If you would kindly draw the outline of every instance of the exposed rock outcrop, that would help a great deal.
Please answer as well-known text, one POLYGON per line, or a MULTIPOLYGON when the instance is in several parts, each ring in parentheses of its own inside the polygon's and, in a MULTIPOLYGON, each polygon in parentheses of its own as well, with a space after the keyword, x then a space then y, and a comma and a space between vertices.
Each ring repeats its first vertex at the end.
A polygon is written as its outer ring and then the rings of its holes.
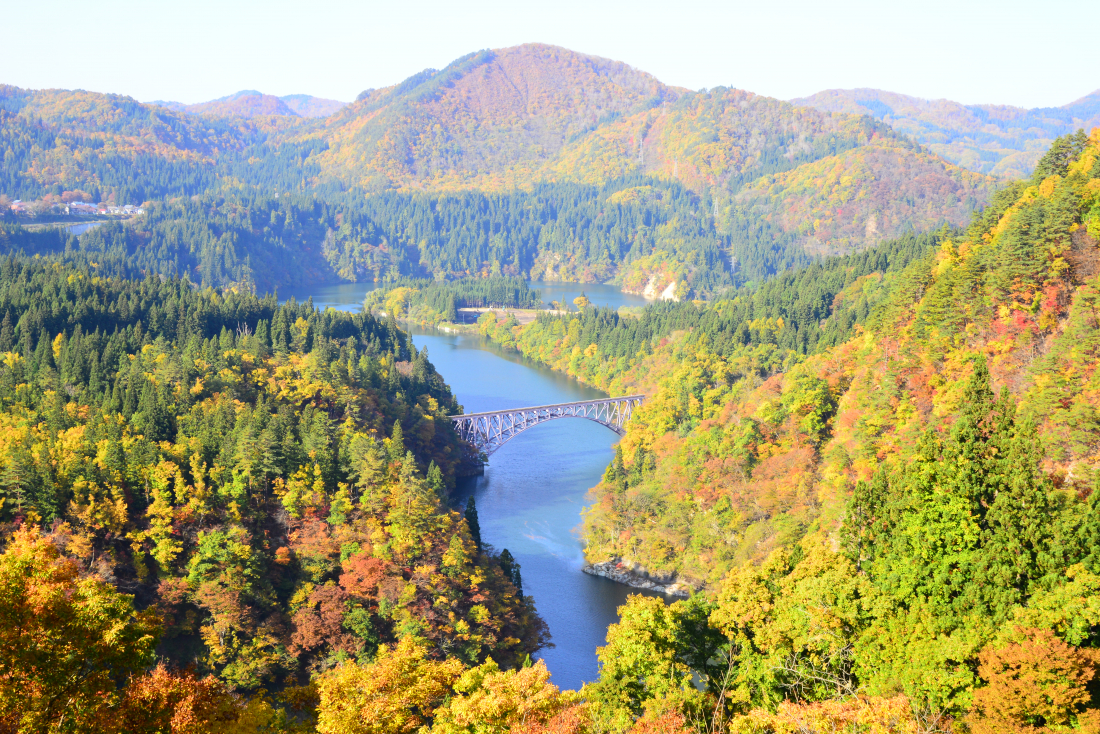
MULTIPOLYGON (((641 294, 647 299, 652 300, 669 300, 678 301, 679 299, 676 295, 676 286, 677 284, 675 280, 668 281, 664 280, 669 276, 662 274, 652 274, 649 279, 641 294)), ((628 289, 624 288, 624 292, 635 292, 628 289)))
POLYGON ((693 589, 690 585, 677 581, 675 574, 665 576, 649 573, 643 566, 616 558, 606 561, 587 565, 582 569, 585 573, 606 578, 632 587, 654 591, 672 596, 683 597, 689 596, 693 589))

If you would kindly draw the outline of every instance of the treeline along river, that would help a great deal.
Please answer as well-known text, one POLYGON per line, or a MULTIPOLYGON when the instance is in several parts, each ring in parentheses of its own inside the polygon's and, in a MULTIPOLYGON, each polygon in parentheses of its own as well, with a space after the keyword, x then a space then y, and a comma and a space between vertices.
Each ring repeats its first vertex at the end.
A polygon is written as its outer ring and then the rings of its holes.
MULTIPOLYGON (((589 488, 597 484, 611 459, 618 436, 605 427, 582 419, 556 420, 525 431, 493 454, 483 476, 460 480, 455 502, 460 509, 473 493, 478 509, 483 541, 499 549, 507 548, 520 563, 524 593, 534 597, 538 611, 549 625, 555 646, 540 653, 559 687, 575 689, 597 677, 596 648, 604 643, 608 625, 617 621, 617 608, 636 590, 583 572, 582 541, 576 533, 589 488)), ((524 359, 518 354, 504 352, 478 336, 411 329, 416 347, 427 347, 430 359, 451 387, 467 413, 604 398, 605 394, 524 359)), ((571 300, 583 291, 597 306, 641 305, 645 299, 620 292, 615 287, 533 283, 531 287, 543 290, 543 300, 571 300)), ((361 284, 343 284, 291 293, 300 300, 312 296, 315 307, 359 310, 368 287, 361 284)))

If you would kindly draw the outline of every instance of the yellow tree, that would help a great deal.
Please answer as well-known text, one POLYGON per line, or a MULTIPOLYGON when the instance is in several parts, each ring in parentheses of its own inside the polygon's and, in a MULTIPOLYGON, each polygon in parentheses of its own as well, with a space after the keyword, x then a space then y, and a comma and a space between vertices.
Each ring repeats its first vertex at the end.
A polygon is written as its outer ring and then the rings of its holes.
POLYGON ((500 671, 496 663, 491 660, 482 665, 465 672, 454 685, 455 693, 436 714, 431 734, 503 734, 513 729, 547 723, 564 710, 578 702, 580 696, 573 691, 562 692, 549 682, 550 674, 542 660, 531 666, 512 671, 500 671))
POLYGON ((318 683, 320 699, 317 730, 320 734, 401 734, 412 732, 429 723, 435 711, 451 692, 453 684, 463 672, 463 664, 459 660, 434 661, 427 658, 427 646, 407 636, 393 647, 380 649, 376 661, 369 665, 347 664, 323 674, 318 683))
POLYGON ((135 612, 130 596, 121 594, 97 577, 83 575, 75 560, 63 556, 56 545, 33 528, 17 530, 0 559, 0 731, 70 732, 83 731, 116 699, 117 683, 150 664, 160 625, 154 612, 135 612))

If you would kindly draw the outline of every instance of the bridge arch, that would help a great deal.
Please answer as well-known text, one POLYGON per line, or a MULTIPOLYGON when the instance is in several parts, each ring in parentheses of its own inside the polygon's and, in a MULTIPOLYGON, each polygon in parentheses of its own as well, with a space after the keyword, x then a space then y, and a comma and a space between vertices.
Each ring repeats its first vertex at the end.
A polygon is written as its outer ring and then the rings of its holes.
POLYGON ((561 418, 583 418, 599 423, 621 435, 625 435, 625 425, 632 415, 633 409, 645 400, 643 394, 623 397, 540 406, 451 416, 452 421, 460 436, 486 457, 520 433, 536 425, 561 418))

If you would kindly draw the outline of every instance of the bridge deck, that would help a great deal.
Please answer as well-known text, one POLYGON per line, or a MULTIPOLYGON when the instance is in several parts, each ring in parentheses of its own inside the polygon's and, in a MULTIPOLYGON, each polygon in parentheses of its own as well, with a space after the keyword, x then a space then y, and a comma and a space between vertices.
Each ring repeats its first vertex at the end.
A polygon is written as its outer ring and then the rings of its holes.
POLYGON ((453 419, 481 417, 523 412, 575 406, 590 405, 599 403, 632 400, 643 401, 646 395, 639 394, 637 395, 623 396, 611 398, 601 398, 582 401, 505 409, 475 413, 467 413, 448 416, 453 419))
POLYGON ((644 394, 537 406, 531 406, 449 416, 460 436, 483 455, 487 456, 520 433, 543 422, 565 418, 582 418, 596 422, 623 436, 625 432, 625 424, 630 420, 634 408, 645 400, 644 394))

